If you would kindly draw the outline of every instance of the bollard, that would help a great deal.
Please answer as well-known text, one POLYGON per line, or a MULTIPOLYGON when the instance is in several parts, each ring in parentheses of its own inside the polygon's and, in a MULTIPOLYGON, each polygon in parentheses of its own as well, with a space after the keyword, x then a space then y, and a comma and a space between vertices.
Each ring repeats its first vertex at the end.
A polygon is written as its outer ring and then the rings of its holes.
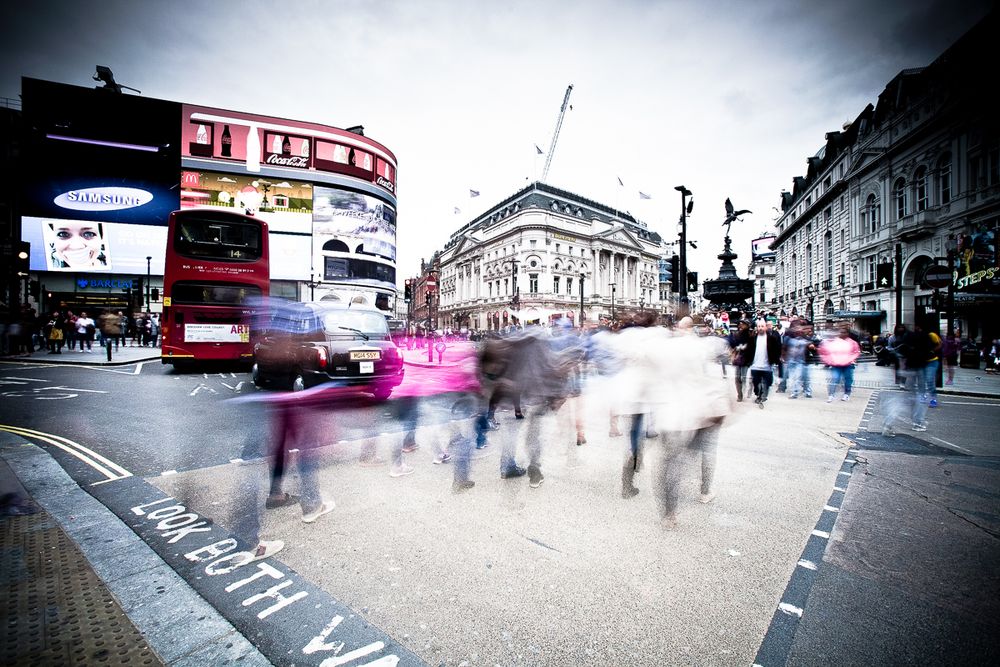
POLYGON ((112 361, 112 357, 111 340, 106 337, 103 340, 106 349, 107 361, 110 362, 112 361))

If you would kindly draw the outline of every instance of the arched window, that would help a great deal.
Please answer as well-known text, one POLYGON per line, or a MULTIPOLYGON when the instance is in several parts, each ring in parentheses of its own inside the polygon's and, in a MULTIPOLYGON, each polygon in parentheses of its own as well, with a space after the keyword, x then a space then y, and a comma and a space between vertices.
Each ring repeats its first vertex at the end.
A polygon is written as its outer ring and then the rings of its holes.
POLYGON ((323 246, 322 250, 327 251, 350 252, 349 247, 342 241, 334 239, 326 242, 323 246))
POLYGON ((869 195, 862 211, 862 234, 874 233, 881 227, 881 208, 879 200, 874 193, 869 195))
POLYGON ((893 188, 893 195, 897 220, 900 220, 907 215, 907 196, 905 179, 900 178, 895 181, 893 188))
POLYGON ((832 300, 826 300, 824 307, 824 311, 826 315, 833 315, 834 311, 834 304, 832 300))
POLYGON ((945 153, 940 159, 938 163, 938 177, 937 181, 938 187, 938 201, 941 205, 950 203, 951 196, 952 166, 950 153, 945 153))
POLYGON ((914 176, 915 184, 916 206, 915 210, 919 212, 926 210, 928 202, 927 187, 927 177, 926 168, 922 166, 916 170, 914 176))

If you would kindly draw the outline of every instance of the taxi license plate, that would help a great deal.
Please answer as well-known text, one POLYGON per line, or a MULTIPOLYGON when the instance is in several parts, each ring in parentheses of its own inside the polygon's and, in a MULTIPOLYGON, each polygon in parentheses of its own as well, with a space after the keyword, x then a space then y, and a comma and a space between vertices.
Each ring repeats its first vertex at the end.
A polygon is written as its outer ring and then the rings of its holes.
POLYGON ((376 350, 363 350, 359 351, 350 351, 350 361, 380 360, 380 351, 376 350))
POLYGON ((359 362, 359 372, 367 374, 368 373, 374 373, 374 362, 359 362))

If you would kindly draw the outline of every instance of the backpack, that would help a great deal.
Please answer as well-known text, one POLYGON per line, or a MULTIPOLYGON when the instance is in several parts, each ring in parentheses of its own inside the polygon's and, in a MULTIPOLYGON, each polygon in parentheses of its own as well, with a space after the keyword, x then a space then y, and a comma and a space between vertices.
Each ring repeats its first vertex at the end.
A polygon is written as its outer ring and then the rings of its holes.
POLYGON ((914 331, 907 334, 901 351, 906 361, 908 367, 921 367, 925 366, 930 358, 932 349, 931 340, 928 334, 922 331, 918 332, 914 331))

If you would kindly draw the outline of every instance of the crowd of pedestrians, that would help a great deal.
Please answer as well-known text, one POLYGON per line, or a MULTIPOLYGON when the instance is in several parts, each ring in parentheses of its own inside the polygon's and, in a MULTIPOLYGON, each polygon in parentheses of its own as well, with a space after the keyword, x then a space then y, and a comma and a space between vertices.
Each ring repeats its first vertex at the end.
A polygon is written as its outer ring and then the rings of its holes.
POLYGON ((55 309, 38 314, 30 307, 24 307, 16 321, 5 323, 0 331, 0 340, 3 344, 2 354, 9 356, 30 356, 37 351, 46 351, 50 354, 60 354, 64 352, 93 353, 95 344, 100 348, 107 344, 114 344, 115 348, 132 346, 139 347, 157 347, 160 342, 160 325, 158 313, 143 312, 129 313, 122 310, 105 309, 94 318, 94 311, 63 309, 55 309))

